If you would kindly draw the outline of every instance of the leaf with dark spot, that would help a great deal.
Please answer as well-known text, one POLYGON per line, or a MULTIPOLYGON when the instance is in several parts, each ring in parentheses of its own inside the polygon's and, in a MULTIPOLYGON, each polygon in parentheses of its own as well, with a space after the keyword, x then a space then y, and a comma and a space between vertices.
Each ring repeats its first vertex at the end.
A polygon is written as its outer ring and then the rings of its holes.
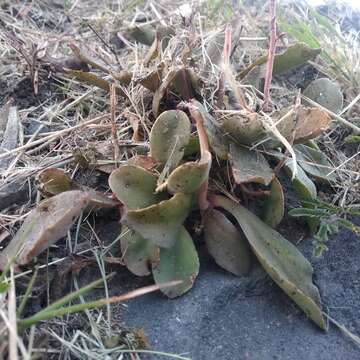
POLYGON ((312 282, 312 278, 313 270, 311 265, 295 246, 245 208, 231 200, 221 196, 214 196, 212 200, 216 207, 220 207, 231 213, 235 218, 239 224, 249 242, 251 247, 262 266, 279 287, 321 328, 326 330, 327 326, 321 310, 321 304, 319 292, 317 288, 312 282))
POLYGON ((156 175, 141 167, 133 165, 123 165, 111 173, 109 180, 109 186, 115 195, 126 207, 126 208, 131 210, 144 208, 157 203, 165 198, 165 194, 156 194, 155 192, 157 181, 156 175))
POLYGON ((271 182, 274 177, 274 174, 267 161, 264 156, 260 153, 255 151, 250 150, 237 144, 231 143, 230 146, 230 152, 229 154, 231 167, 235 182, 238 184, 247 183, 253 182, 262 184, 267 185, 271 182))
POLYGON ((175 244, 180 228, 190 212, 192 205, 192 196, 181 193, 176 193, 171 199, 163 201, 157 204, 153 205, 137 210, 130 210, 126 212, 122 220, 122 222, 137 232, 146 239, 151 240, 152 243, 162 247, 170 248, 175 244))
POLYGON ((150 151, 151 155, 155 160, 164 165, 167 164, 168 168, 171 169, 175 168, 184 155, 184 150, 190 139, 190 121, 187 115, 183 111, 177 110, 169 110, 162 113, 156 120, 152 128, 150 135, 150 151))
POLYGON ((177 167, 169 176, 166 182, 167 188, 169 192, 173 194, 178 192, 189 193, 193 193, 197 191, 200 187, 208 178, 211 165, 211 154, 207 151, 201 160, 198 162, 188 162, 182 165, 177 167))
POLYGON ((273 228, 277 227, 283 218, 284 214, 284 195, 283 190, 281 184, 275 176, 271 183, 270 189, 270 193, 265 199, 262 218, 264 222, 273 228))
POLYGON ((157 284, 161 284, 173 280, 180 280, 183 282, 178 285, 172 287, 159 289, 170 298, 178 297, 188 291, 193 285, 199 271, 199 261, 197 252, 190 235, 182 225, 178 231, 176 240, 173 246, 167 249, 163 248, 160 249, 160 262, 153 264, 152 270, 154 279, 157 284))
POLYGON ((204 232, 205 242, 208 250, 215 260, 217 264, 226 270, 238 276, 246 275, 249 271, 250 267, 250 253, 248 244, 244 236, 227 218, 227 217, 218 210, 212 209, 206 213, 204 224, 204 232))
POLYGON ((151 274, 151 264, 158 262, 159 252, 159 248, 150 241, 142 237, 142 236, 126 227, 123 227, 121 237, 121 244, 122 258, 125 264, 130 271, 134 274, 138 276, 145 276, 151 274))

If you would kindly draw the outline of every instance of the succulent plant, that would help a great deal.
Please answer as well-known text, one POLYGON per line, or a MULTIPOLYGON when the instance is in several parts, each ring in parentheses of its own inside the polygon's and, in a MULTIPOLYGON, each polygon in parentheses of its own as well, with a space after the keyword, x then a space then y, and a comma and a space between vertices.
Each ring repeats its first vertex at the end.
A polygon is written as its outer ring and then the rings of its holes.
MULTIPOLYGON (((331 119, 325 111, 297 103, 269 114, 243 106, 241 111, 211 112, 207 107, 197 74, 185 65, 177 66, 163 62, 136 82, 153 92, 150 121, 154 118, 149 137, 150 150, 148 154, 143 150, 114 170, 109 177, 109 185, 116 199, 77 184, 59 169, 48 169, 39 176, 41 188, 46 196, 52 196, 33 210, 9 246, 1 255, 0 265, 18 254, 17 264, 25 264, 66 233, 78 216, 90 206, 104 207, 121 205, 120 238, 123 263, 137 276, 152 275, 157 284, 177 280, 182 281, 172 287, 160 288, 170 298, 180 296, 191 288, 199 272, 199 259, 192 236, 194 232, 186 221, 196 211, 202 219, 199 228, 203 231, 207 249, 218 265, 237 276, 246 276, 251 268, 252 252, 256 256, 263 268, 275 282, 321 329, 327 329, 321 310, 319 293, 312 281, 312 267, 294 245, 275 230, 284 216, 284 195, 279 171, 283 168, 301 201, 316 200, 317 193, 315 180, 331 182, 336 179, 329 160, 311 141, 329 127, 331 119), (239 190, 247 202, 256 196, 262 199, 262 209, 258 209, 259 217, 237 202, 239 190), (176 109, 172 106, 174 94, 183 101, 176 109), (225 171, 228 179, 219 185, 218 179, 225 171), (48 216, 45 210, 51 207, 55 213, 54 217, 48 216), (219 191, 230 196, 219 195, 219 191)), ((282 53, 275 56, 273 74, 280 74, 301 65, 318 54, 319 49, 311 49, 302 44, 294 44, 282 53)), ((160 36, 170 37, 172 32, 145 26, 135 26, 130 35, 137 41, 153 45, 146 62, 151 63, 159 54, 158 41, 160 36)), ((110 83, 96 75, 77 71, 71 74, 76 77, 109 91, 110 83)), ((262 70, 268 58, 259 59, 238 76, 243 79, 255 69, 262 70)), ((313 231, 319 226, 318 221, 310 216, 306 219, 313 231)), ((219 53, 215 48, 213 52, 214 61, 218 61, 219 53)), ((224 41, 230 42, 226 32, 224 41)))
MULTIPOLYGON (((304 171, 318 177, 322 175, 317 165, 307 163, 309 159, 327 164, 327 160, 319 155, 320 151, 305 145, 295 145, 299 170, 293 174, 293 162, 277 149, 271 149, 275 143, 270 141, 268 155, 248 147, 255 141, 272 137, 264 125, 262 115, 246 114, 230 119, 215 120, 198 101, 194 100, 185 106, 189 111, 197 130, 199 146, 194 147, 195 151, 189 151, 187 156, 196 156, 200 149, 200 160, 184 161, 185 148, 190 142, 191 123, 185 112, 177 110, 168 110, 159 115, 154 123, 150 136, 150 155, 158 162, 158 167, 150 171, 135 165, 125 164, 111 174, 109 182, 111 188, 125 208, 122 218, 123 230, 121 242, 124 261, 130 271, 137 275, 148 275, 151 270, 156 283, 182 279, 182 284, 162 290, 169 298, 177 297, 190 289, 198 273, 199 261, 191 236, 184 226, 192 211, 202 210, 205 244, 218 265, 238 276, 245 276, 249 272, 251 261, 250 251, 254 252, 263 267, 273 279, 321 328, 325 329, 326 325, 321 312, 318 290, 311 282, 312 267, 293 245, 274 230, 284 217, 284 197, 282 186, 270 165, 273 158, 283 162, 286 172, 291 179, 300 199, 316 198, 316 186, 304 171), (267 188, 261 219, 234 201, 218 195, 208 195, 208 183, 212 160, 211 151, 224 161, 228 159, 235 184, 254 184, 267 188), (236 224, 227 216, 229 212, 236 220, 236 224), (214 208, 224 209, 225 213, 214 208), (251 129, 248 134, 244 129, 251 129)), ((278 127, 285 137, 298 134, 299 143, 315 136, 328 126, 329 118, 321 112, 318 128, 310 120, 318 110, 299 107, 294 121, 293 108, 287 109, 287 124, 278 127)), ((284 117, 284 113, 275 114, 280 118, 284 117)))

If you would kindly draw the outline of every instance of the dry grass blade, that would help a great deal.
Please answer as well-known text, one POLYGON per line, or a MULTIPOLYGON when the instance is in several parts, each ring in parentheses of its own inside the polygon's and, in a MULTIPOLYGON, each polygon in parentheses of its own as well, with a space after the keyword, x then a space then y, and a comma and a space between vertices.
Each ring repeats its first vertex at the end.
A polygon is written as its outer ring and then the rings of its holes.
POLYGON ((314 101, 302 95, 302 98, 311 104, 311 105, 316 106, 322 110, 326 112, 335 119, 342 124, 350 128, 354 131, 355 134, 360 134, 360 128, 354 124, 345 119, 339 115, 338 115, 322 106, 314 101))
POLYGON ((116 89, 115 85, 112 84, 110 90, 110 114, 112 130, 111 131, 113 144, 114 152, 114 161, 116 166, 117 166, 119 159, 119 149, 117 133, 116 116, 116 107, 117 103, 116 94, 116 89))
POLYGON ((24 145, 14 149, 10 150, 3 154, 0 154, 0 159, 2 159, 8 156, 9 155, 18 153, 24 150, 26 150, 37 145, 39 145, 49 141, 52 141, 57 139, 64 135, 92 124, 97 122, 109 116, 109 114, 103 114, 101 115, 83 122, 77 125, 70 127, 67 128, 50 135, 43 137, 40 139, 30 142, 29 142, 24 145))
MULTIPOLYGON (((294 179, 297 173, 297 163, 295 151, 286 138, 280 133, 272 119, 269 115, 263 112, 261 112, 267 121, 263 121, 265 128, 269 131, 284 145, 291 155, 293 166, 292 179, 294 179)), ((289 112, 288 114, 284 115, 284 117, 289 116, 289 112)), ((281 122, 281 118, 280 120, 277 122, 281 122)), ((294 110, 290 110, 291 112, 294 110)))

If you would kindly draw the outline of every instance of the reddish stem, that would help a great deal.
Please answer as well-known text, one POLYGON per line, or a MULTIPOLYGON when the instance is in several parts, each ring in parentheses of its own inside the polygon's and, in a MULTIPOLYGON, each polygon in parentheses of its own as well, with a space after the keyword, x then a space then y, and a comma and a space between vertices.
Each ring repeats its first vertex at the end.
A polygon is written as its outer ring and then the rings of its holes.
MULTIPOLYGON (((202 115, 197 108, 193 104, 189 103, 188 108, 192 117, 195 121, 199 138, 201 157, 203 161, 209 158, 211 164, 211 155, 209 156, 210 153, 209 148, 208 138, 204 128, 203 119, 202 115)), ((199 189, 198 194, 198 204, 201 211, 205 211, 210 205, 207 199, 208 187, 208 179, 206 179, 199 189)))
POLYGON ((201 211, 204 211, 208 209, 210 205, 210 204, 207 198, 208 192, 208 180, 207 180, 203 182, 198 191, 198 204, 201 211))
MULTIPOLYGON (((225 30, 224 46, 223 51, 223 62, 225 66, 229 66, 231 52, 232 38, 231 27, 232 26, 228 25, 225 30)), ((217 108, 220 109, 223 107, 223 102, 225 90, 225 77, 224 70, 222 70, 220 74, 219 82, 219 86, 217 94, 218 99, 217 100, 217 108)))
POLYGON ((270 97, 270 85, 272 80, 273 66, 277 39, 276 30, 276 0, 269 0, 270 27, 270 41, 268 53, 268 58, 266 68, 266 72, 264 90, 264 110, 268 112, 270 97))
POLYGON ((210 151, 209 150, 209 145, 207 135, 204 128, 203 122, 203 118, 201 114, 197 108, 192 104, 190 103, 188 106, 191 115, 195 121, 196 122, 196 126, 199 138, 200 147, 201 157, 204 157, 205 153, 210 151))

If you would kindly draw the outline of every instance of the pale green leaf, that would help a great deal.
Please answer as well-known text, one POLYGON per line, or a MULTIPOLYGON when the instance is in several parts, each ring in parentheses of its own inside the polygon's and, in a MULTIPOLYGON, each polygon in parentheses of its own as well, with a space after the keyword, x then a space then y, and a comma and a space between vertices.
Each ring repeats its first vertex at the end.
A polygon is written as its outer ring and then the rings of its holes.
POLYGON ((123 165, 112 172, 109 178, 109 186, 117 198, 129 209, 140 209, 157 203, 165 198, 165 195, 161 193, 159 194, 155 193, 157 182, 157 177, 149 171, 141 167, 133 165, 123 165))
POLYGON ((126 227, 123 227, 121 237, 121 244, 122 258, 125 264, 129 270, 133 273, 138 276, 145 276, 151 274, 151 263, 158 261, 159 252, 159 248, 150 241, 142 237, 142 236, 126 227))
POLYGON ((269 275, 298 306, 321 328, 326 330, 327 326, 322 314, 320 296, 317 288, 312 282, 313 269, 311 265, 295 246, 245 208, 231 200, 221 196, 215 196, 213 199, 215 206, 223 208, 234 216, 243 231, 259 261, 269 275))
POLYGON ((256 151, 252 151, 247 148, 241 146, 233 143, 231 143, 229 157, 230 155, 230 162, 234 179, 237 184, 248 183, 253 182, 262 184, 267 185, 271 182, 274 177, 274 174, 267 161, 264 156, 260 153, 256 151))
POLYGON ((281 184, 276 177, 271 181, 270 193, 265 199, 263 210, 262 218, 264 222, 273 228, 277 227, 283 218, 284 214, 284 195, 283 190, 281 184))
POLYGON ((249 247, 245 237, 220 211, 213 209, 206 214, 204 225, 204 232, 205 242, 208 250, 215 260, 218 265, 228 271, 238 276, 246 275, 249 271, 250 267, 250 256, 249 247))
POLYGON ((159 289, 170 298, 178 297, 188 291, 193 285, 199 271, 199 261, 197 253, 191 237, 185 228, 181 226, 178 231, 176 242, 174 243, 173 247, 167 249, 163 248, 160 249, 160 261, 153 264, 153 276, 156 283, 160 285, 160 284, 176 280, 182 280, 181 284, 172 287, 159 289))
POLYGON ((191 209, 192 203, 192 196, 181 193, 177 193, 172 198, 139 210, 130 210, 126 212, 122 221, 132 229, 139 233, 144 238, 152 241, 152 243, 162 247, 172 247, 175 243, 180 229, 184 221, 187 217, 191 209))
POLYGON ((159 162, 163 164, 163 166, 166 162, 170 169, 175 168, 184 155, 184 150, 190 139, 190 121, 187 115, 183 111, 177 110, 169 110, 164 112, 158 117, 153 126, 150 135, 150 146, 151 156, 159 162))

